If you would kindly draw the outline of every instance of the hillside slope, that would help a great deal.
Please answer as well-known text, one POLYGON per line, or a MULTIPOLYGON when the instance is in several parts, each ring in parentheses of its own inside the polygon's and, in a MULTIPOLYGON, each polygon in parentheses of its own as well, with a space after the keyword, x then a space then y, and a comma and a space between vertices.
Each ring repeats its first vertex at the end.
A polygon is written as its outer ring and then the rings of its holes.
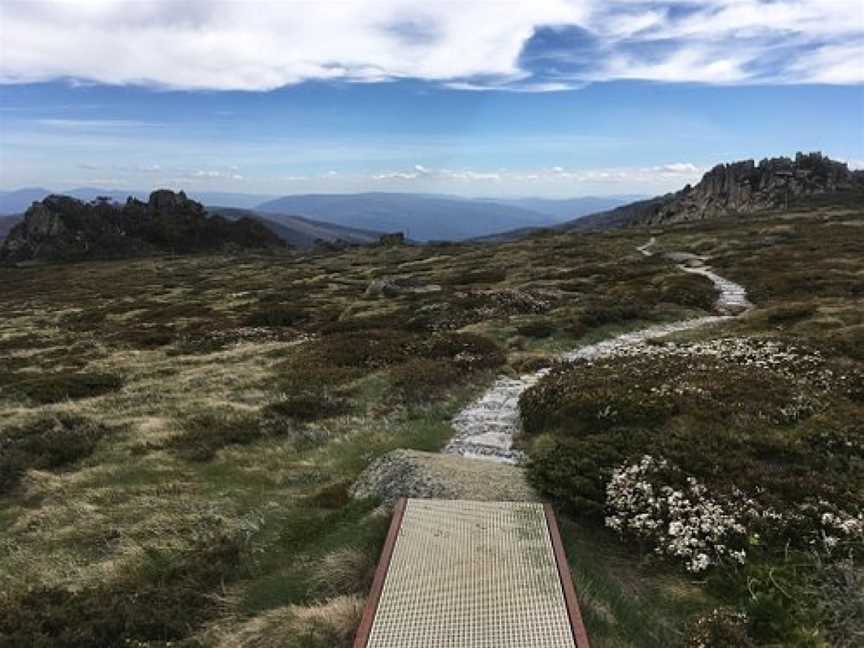
POLYGON ((261 212, 287 214, 299 214, 345 227, 367 230, 390 232, 401 231, 414 240, 464 240, 522 227, 540 227, 552 225, 559 220, 554 217, 512 205, 444 196, 390 193, 366 193, 362 194, 316 194, 288 196, 261 204, 256 209, 261 212))
POLYGON ((218 215, 210 216, 201 204, 188 199, 184 193, 161 190, 152 193, 146 203, 130 197, 123 206, 107 201, 86 203, 71 197, 53 195, 33 204, 26 212, 22 221, 13 227, 0 248, 0 262, 15 263, 30 261, 62 261, 129 257, 170 252, 178 254, 233 249, 268 249, 284 247, 286 243, 261 223, 251 218, 230 221, 218 215))
POLYGON ((501 199, 497 198, 482 201, 526 209, 550 216, 559 221, 567 221, 591 214, 610 210, 637 200, 642 200, 646 196, 636 195, 619 195, 617 196, 586 196, 574 198, 556 199, 530 197, 511 199, 501 199))
POLYGON ((269 213, 262 213, 251 210, 223 207, 208 207, 208 211, 233 221, 245 217, 257 220, 290 245, 301 248, 309 248, 322 241, 327 242, 335 242, 340 241, 353 244, 367 244, 377 242, 382 233, 343 227, 294 215, 269 213))

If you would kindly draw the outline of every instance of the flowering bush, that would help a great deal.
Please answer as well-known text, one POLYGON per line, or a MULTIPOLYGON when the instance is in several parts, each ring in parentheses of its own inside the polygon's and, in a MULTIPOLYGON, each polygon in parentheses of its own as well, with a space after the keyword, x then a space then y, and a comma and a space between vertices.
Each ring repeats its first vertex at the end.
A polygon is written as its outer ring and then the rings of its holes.
POLYGON ((681 560, 689 572, 698 573, 717 563, 728 560, 743 563, 746 555, 743 547, 747 531, 742 522, 742 511, 733 505, 720 503, 709 496, 706 487, 693 477, 686 477, 684 488, 676 489, 667 482, 681 479, 681 471, 664 460, 645 455, 638 463, 622 465, 615 469, 607 488, 607 510, 606 525, 624 535, 632 535, 650 542, 658 553, 681 560))
POLYGON ((858 396, 864 383, 861 367, 823 357, 818 350, 767 340, 726 338, 690 344, 652 343, 609 348, 606 355, 557 366, 521 396, 520 407, 524 431, 530 438, 529 473, 535 486, 565 504, 571 511, 600 518, 623 534, 649 542, 658 552, 681 561, 692 573, 721 562, 739 563, 752 545, 761 551, 789 547, 841 557, 864 546, 864 432, 860 425, 864 411, 858 396))
POLYGON ((697 617, 690 627, 686 647, 691 648, 749 648, 755 645, 747 635, 747 626, 748 620, 747 615, 727 608, 717 608, 708 613, 697 617))

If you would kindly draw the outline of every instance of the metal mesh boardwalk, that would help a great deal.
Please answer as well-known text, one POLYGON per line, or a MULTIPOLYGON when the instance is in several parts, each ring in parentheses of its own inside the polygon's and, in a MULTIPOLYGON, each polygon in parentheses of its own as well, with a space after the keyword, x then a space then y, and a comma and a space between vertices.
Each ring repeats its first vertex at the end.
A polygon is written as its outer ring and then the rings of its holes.
POLYGON ((587 648, 569 576, 551 510, 541 504, 521 502, 486 502, 410 499, 399 504, 356 644, 356 648, 587 648))

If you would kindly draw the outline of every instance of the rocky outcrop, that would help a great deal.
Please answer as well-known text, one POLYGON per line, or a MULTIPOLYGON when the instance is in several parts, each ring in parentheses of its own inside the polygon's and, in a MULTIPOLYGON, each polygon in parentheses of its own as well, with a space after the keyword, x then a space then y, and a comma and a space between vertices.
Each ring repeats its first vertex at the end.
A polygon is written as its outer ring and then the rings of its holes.
POLYGON ((379 237, 379 245, 387 247, 400 246, 405 244, 406 242, 404 233, 400 232, 396 232, 394 233, 388 233, 384 234, 379 237))
POLYGON ((480 501, 539 501, 539 496, 528 483, 523 469, 511 465, 488 462, 479 462, 463 457, 399 449, 380 457, 361 474, 350 491, 353 498, 380 498, 384 503, 391 504, 401 497, 475 500, 480 501))
POLYGON ((850 193, 864 195, 864 171, 851 171, 846 164, 832 160, 818 152, 805 154, 799 152, 794 158, 781 157, 761 160, 758 164, 752 160, 717 165, 705 174, 699 183, 694 186, 688 185, 678 192, 630 204, 602 213, 582 218, 560 227, 567 230, 605 229, 635 225, 659 225, 702 220, 725 216, 742 215, 794 206, 805 199, 822 196, 846 196, 850 193))
POLYGON ((198 252, 253 248, 257 249, 284 247, 285 243, 260 222, 250 218, 230 221, 220 216, 210 216, 201 204, 190 199, 182 192, 159 190, 152 193, 146 203, 130 197, 123 206, 103 198, 87 203, 67 196, 51 195, 31 206, 26 212, 22 221, 13 227, 0 248, 0 261, 7 263, 117 258, 165 253, 185 254, 198 252))
POLYGON ((651 225, 708 219, 720 216, 751 213, 786 207, 802 197, 853 190, 857 187, 864 188, 864 174, 850 171, 846 164, 829 159, 817 152, 808 154, 798 153, 794 159, 783 157, 762 160, 757 164, 752 160, 717 165, 703 176, 702 180, 695 186, 687 186, 658 208, 655 213, 638 218, 638 224, 651 225))
POLYGON ((442 287, 437 284, 427 284, 410 277, 387 277, 373 280, 363 294, 367 298, 394 297, 404 294, 421 294, 441 291, 442 287))

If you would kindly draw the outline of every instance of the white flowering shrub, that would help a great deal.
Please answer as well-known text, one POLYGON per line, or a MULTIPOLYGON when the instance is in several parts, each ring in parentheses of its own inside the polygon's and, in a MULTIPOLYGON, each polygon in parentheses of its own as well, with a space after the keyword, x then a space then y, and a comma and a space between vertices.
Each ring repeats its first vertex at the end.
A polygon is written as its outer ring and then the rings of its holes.
POLYGON ((747 627, 749 620, 746 614, 738 611, 726 608, 715 608, 709 612, 698 616, 690 625, 686 644, 687 648, 749 648, 755 645, 747 635, 747 627))
POLYGON ((607 488, 607 510, 606 525, 624 535, 631 535, 650 542, 658 553, 671 557, 682 562, 687 570, 693 573, 702 572, 712 565, 725 561, 745 562, 746 553, 743 547, 747 532, 740 518, 741 512, 734 507, 722 504, 710 497, 705 486, 692 477, 686 478, 686 487, 679 489, 664 483, 672 473, 680 472, 665 461, 645 454, 638 463, 622 465, 615 469, 607 488))
POLYGON ((732 489, 730 498, 722 503, 708 494, 708 488, 691 476, 685 477, 680 470, 664 459, 645 454, 638 463, 622 464, 614 470, 606 489, 607 501, 606 526, 621 534, 649 542, 657 553, 680 561, 690 573, 699 573, 714 565, 725 563, 743 564, 747 556, 745 544, 759 542, 758 528, 772 527, 774 533, 788 535, 792 529, 804 535, 811 548, 827 556, 841 548, 848 554, 864 544, 864 515, 860 512, 854 515, 822 499, 817 504, 801 503, 782 512, 760 503, 736 488, 732 489), (676 489, 672 482, 684 484, 676 489))

